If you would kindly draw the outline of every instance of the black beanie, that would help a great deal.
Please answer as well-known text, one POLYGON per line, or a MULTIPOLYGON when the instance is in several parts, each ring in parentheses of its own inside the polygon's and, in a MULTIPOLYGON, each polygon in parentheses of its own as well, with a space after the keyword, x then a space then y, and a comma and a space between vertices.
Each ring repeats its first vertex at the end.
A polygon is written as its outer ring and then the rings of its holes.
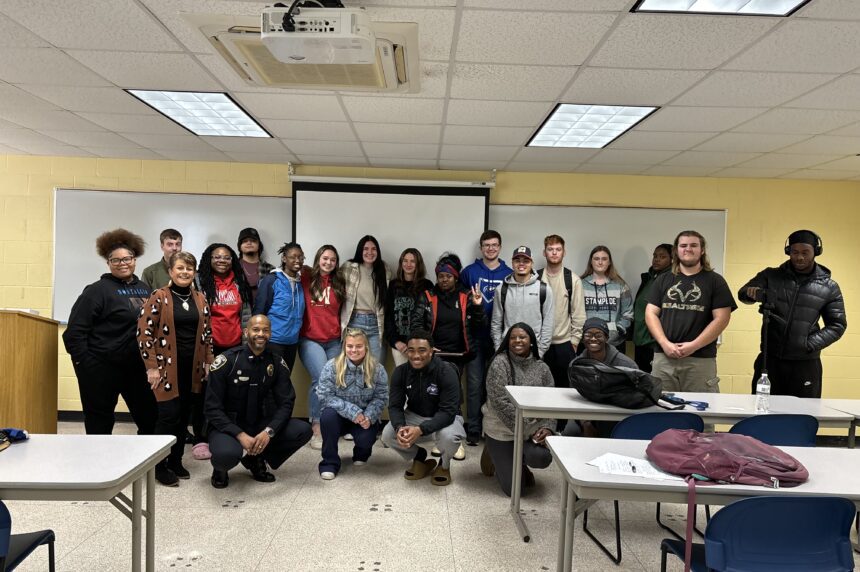
POLYGON ((788 245, 790 246, 794 244, 807 244, 817 249, 818 241, 816 235, 812 232, 808 230, 799 230, 790 234, 788 238, 788 245))
POLYGON ((598 329, 602 331, 608 338, 609 334, 609 329, 607 325, 606 321, 601 318, 597 317, 593 317, 586 320, 583 326, 583 333, 590 329, 598 329))
POLYGON ((253 239, 257 241, 259 245, 259 250, 258 254, 262 257, 264 251, 264 247, 258 232, 255 228, 251 227, 247 227, 240 231, 237 243, 237 249, 241 257, 241 245, 244 240, 249 238, 253 239))

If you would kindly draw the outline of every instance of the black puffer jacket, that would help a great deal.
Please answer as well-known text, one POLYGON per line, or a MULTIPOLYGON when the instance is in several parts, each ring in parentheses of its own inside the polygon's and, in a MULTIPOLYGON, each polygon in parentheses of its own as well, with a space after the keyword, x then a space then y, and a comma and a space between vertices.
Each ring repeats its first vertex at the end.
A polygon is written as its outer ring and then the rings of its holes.
POLYGON ((843 334, 847 325, 843 298, 839 286, 831 277, 830 270, 817 263, 812 273, 806 275, 794 273, 789 260, 776 268, 768 268, 759 273, 739 290, 738 298, 749 305, 755 301, 745 294, 748 287, 759 287, 766 291, 767 301, 773 308, 768 337, 768 356, 788 360, 817 359, 822 349, 837 341, 843 334), (823 319, 824 329, 818 326, 819 317, 823 319))

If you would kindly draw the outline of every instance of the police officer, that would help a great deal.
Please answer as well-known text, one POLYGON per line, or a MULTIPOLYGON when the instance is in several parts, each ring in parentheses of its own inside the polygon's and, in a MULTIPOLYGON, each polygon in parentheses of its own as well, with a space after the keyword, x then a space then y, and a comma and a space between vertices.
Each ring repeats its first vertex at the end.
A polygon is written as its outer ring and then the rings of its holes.
POLYGON ((211 483, 214 488, 225 488, 229 485, 228 471, 240 462, 250 471, 254 479, 261 482, 274 482, 275 476, 268 471, 267 465, 275 469, 311 439, 311 428, 307 422, 291 418, 295 397, 289 369, 282 359, 274 356, 266 347, 271 335, 271 325, 266 315, 255 315, 249 320, 245 332, 248 343, 228 350, 217 357, 211 367, 205 401, 205 412, 209 425, 209 443, 213 468, 211 483))

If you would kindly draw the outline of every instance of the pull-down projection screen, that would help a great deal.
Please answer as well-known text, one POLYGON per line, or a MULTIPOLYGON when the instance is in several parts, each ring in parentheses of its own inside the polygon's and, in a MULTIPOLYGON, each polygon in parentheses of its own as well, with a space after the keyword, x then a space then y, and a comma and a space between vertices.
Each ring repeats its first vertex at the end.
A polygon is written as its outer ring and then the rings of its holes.
POLYGON ((420 182, 412 185, 400 180, 394 185, 359 182, 353 183, 303 181, 297 177, 293 182, 293 218, 294 239, 303 247, 309 266, 317 249, 324 244, 332 244, 337 248, 341 263, 353 257, 359 239, 365 235, 372 235, 379 241, 383 258, 394 274, 401 253, 405 248, 414 247, 422 253, 429 278, 434 281, 433 267, 440 254, 447 251, 458 254, 465 265, 471 263, 480 235, 486 228, 489 199, 489 187, 459 186, 423 186, 420 182))

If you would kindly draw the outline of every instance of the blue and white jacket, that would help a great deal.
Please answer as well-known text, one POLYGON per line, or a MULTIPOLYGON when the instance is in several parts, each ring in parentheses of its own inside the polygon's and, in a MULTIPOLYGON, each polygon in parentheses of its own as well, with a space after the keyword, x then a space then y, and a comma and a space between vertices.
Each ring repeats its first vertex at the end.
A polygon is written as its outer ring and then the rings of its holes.
POLYGON ((344 378, 346 386, 341 388, 336 385, 336 373, 335 360, 331 359, 325 364, 320 375, 316 390, 321 409, 328 407, 333 409, 343 418, 353 421, 358 413, 362 413, 373 423, 379 422, 383 409, 387 406, 389 393, 387 373, 382 365, 377 364, 374 371, 373 382, 373 387, 367 387, 364 382, 364 371, 361 365, 354 365, 351 361, 346 360, 347 367, 344 378))
POLYGON ((305 306, 305 300, 299 275, 294 279, 290 278, 280 269, 275 269, 260 281, 255 301, 253 315, 264 314, 270 319, 272 332, 270 341, 277 344, 289 345, 298 343, 299 333, 302 323, 305 306))

